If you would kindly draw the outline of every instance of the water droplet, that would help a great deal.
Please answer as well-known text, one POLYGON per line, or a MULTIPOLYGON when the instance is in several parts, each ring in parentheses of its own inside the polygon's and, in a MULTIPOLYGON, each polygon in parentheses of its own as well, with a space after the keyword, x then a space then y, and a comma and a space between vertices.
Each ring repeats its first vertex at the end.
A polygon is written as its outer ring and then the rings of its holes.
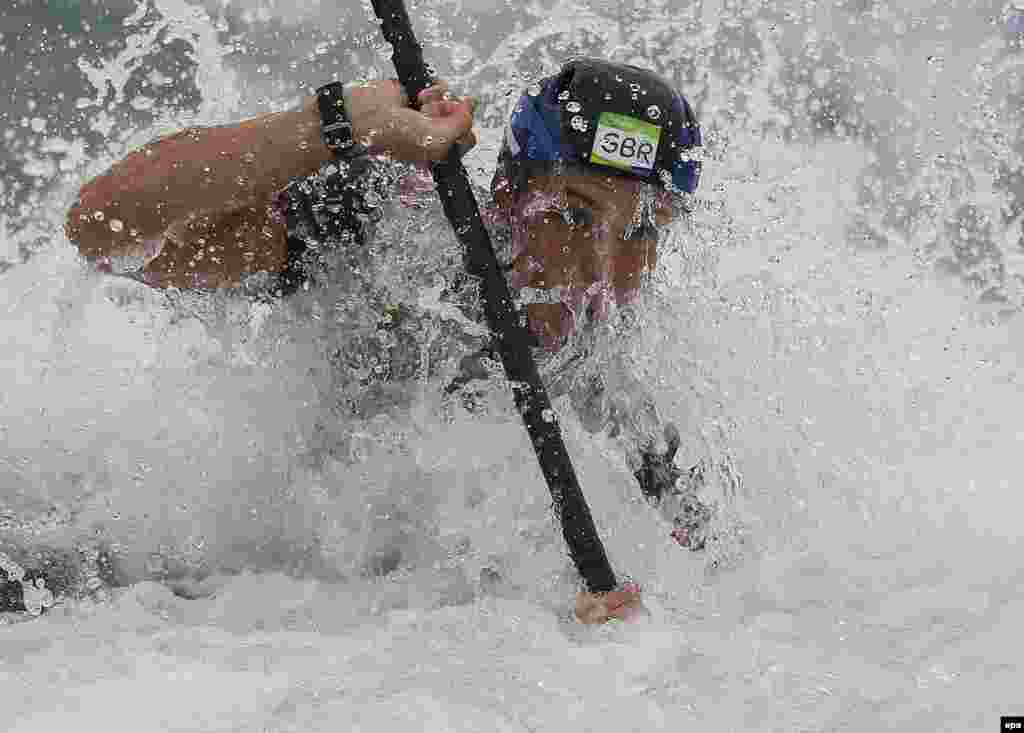
POLYGON ((588 128, 588 124, 586 120, 580 116, 577 115, 572 118, 570 122, 572 129, 582 132, 586 132, 588 128))
POLYGON ((559 93, 558 97, 559 101, 564 101, 568 99, 571 93, 567 90, 565 90, 560 93, 559 93))
POLYGON ((119 232, 123 231, 124 226, 122 221, 118 219, 112 219, 109 223, 110 229, 115 232, 119 232))
POLYGON ((571 101, 566 104, 566 108, 568 112, 573 113, 578 113, 582 108, 581 104, 576 101, 571 101))
POLYGON ((531 96, 538 96, 541 92, 541 88, 539 84, 531 84, 527 89, 527 93, 531 96))
POLYGON ((247 163, 251 163, 256 161, 257 157, 253 152, 247 152, 242 155, 242 160, 247 163))
POLYGON ((547 423, 551 423, 555 421, 555 414, 553 410, 549 408, 545 408, 542 412, 542 419, 547 423))
POLYGON ((268 64, 261 64, 257 70, 259 74, 269 74, 271 70, 268 64))
POLYGON ((647 108, 646 113, 650 119, 655 120, 659 119, 661 115, 661 109, 656 105, 651 105, 647 108))
POLYGON ((609 91, 604 94, 604 100, 607 101, 611 101, 612 99, 612 95, 609 91))
POLYGON ((103 211, 98 210, 93 213, 93 217, 95 221, 103 221, 105 217, 103 211))

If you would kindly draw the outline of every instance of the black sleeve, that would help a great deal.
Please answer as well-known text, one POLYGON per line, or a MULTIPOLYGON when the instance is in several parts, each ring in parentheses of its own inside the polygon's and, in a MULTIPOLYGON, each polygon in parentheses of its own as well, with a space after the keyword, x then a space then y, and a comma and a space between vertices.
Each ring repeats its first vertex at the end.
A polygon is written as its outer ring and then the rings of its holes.
POLYGON ((308 280, 315 265, 316 254, 322 247, 361 246, 367 239, 369 226, 381 219, 383 203, 389 199, 398 176, 394 167, 382 160, 363 155, 348 161, 334 161, 324 164, 317 173, 306 178, 292 181, 283 192, 282 208, 287 231, 287 265, 280 278, 280 289, 284 295, 294 292, 308 280))

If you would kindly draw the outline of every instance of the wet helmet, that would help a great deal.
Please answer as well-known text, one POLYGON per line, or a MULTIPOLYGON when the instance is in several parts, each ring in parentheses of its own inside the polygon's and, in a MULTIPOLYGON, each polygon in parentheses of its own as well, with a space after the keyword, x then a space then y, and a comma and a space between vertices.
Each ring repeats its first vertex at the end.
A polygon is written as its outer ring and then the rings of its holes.
POLYGON ((527 88, 513 109, 499 156, 498 177, 507 180, 513 191, 521 189, 530 173, 547 173, 561 166, 582 166, 606 173, 642 180, 677 194, 692 194, 697 188, 701 166, 693 151, 701 145, 700 129, 690 104, 659 74, 634 66, 585 57, 570 59, 556 75, 545 78, 527 88))

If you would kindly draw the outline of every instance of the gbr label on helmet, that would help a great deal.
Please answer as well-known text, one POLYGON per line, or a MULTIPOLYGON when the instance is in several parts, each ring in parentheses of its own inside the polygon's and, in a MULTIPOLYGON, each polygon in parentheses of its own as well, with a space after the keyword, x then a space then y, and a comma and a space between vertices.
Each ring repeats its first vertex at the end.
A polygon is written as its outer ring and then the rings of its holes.
POLYGON ((624 115, 603 111, 599 116, 597 129, 590 157, 591 163, 629 170, 651 171, 653 169, 661 133, 661 127, 624 115))

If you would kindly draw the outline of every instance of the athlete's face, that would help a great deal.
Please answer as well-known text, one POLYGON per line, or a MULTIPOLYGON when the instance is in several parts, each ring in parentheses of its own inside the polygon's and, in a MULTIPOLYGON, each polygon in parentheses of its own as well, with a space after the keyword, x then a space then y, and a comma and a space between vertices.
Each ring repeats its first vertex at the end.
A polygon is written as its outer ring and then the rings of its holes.
POLYGON ((640 286, 643 274, 656 266, 658 229, 667 225, 673 215, 668 196, 639 181, 592 172, 579 172, 531 178, 524 190, 514 197, 496 191, 497 202, 508 210, 513 232, 513 285, 535 291, 549 291, 548 302, 532 302, 528 307, 529 320, 548 345, 557 346, 567 334, 567 328, 587 307, 596 318, 603 317, 612 299, 620 303, 632 300, 640 286))

